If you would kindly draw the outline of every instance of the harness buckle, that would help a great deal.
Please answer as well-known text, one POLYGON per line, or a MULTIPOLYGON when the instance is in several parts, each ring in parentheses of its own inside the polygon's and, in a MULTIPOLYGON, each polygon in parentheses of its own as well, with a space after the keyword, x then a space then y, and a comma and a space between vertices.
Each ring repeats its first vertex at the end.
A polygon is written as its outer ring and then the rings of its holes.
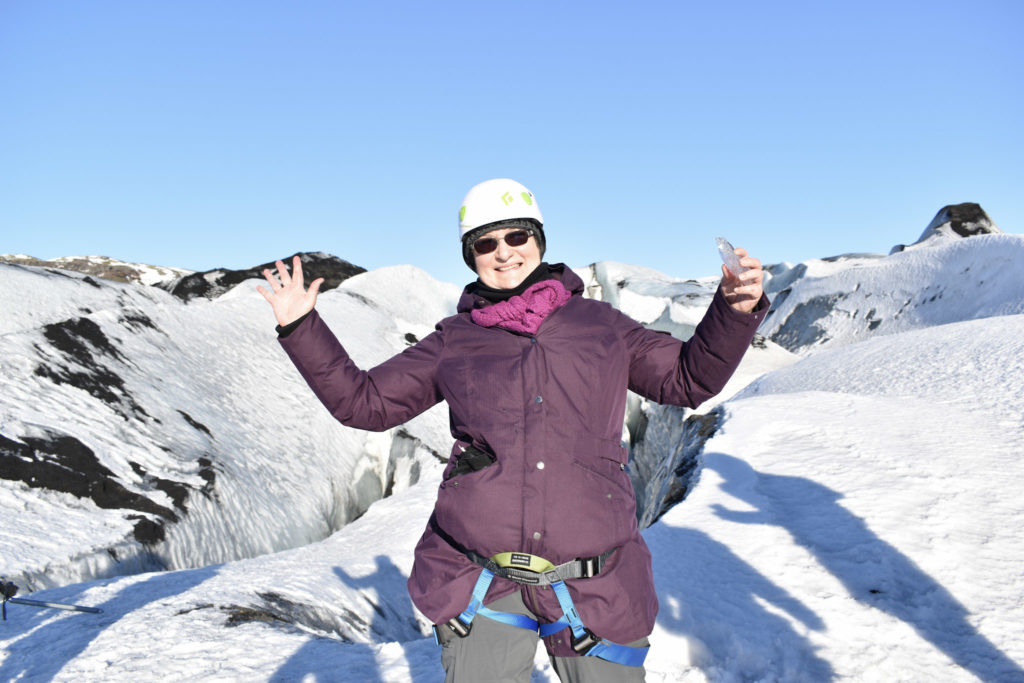
POLYGON ((601 558, 598 557, 579 558, 581 574, 580 578, 591 578, 599 573, 601 568, 601 558))
POLYGON ((573 650, 581 655, 585 655, 595 646, 601 642, 600 638, 587 628, 583 626, 583 632, 578 638, 573 634, 570 638, 571 645, 573 650))
MULTIPOLYGON (((454 617, 440 627, 442 627, 447 627, 460 638, 465 638, 470 632, 472 627, 472 623, 465 623, 458 617, 454 617)), ((439 627, 435 626, 435 630, 439 627)))

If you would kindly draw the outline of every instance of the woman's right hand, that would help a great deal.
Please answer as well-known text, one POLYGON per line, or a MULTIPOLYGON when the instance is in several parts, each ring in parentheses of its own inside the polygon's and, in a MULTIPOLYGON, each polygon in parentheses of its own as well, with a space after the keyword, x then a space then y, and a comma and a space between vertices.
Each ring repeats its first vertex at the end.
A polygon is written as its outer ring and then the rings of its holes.
POLYGON ((314 308, 319 289, 324 279, 319 277, 311 283, 307 291, 304 287, 303 274, 300 258, 297 254, 293 259, 292 271, 290 275, 280 259, 275 263, 279 279, 268 269, 263 269, 263 275, 271 287, 269 291, 262 286, 257 286, 258 290, 271 305, 279 325, 285 326, 307 314, 314 308))

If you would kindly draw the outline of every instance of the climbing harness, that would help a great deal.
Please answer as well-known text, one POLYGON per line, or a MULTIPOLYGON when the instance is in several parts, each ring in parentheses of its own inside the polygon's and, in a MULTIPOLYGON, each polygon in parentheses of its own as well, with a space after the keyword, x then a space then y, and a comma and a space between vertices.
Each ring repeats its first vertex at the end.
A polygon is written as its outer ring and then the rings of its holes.
MULTIPOLYGON (((444 539, 483 569, 474 587, 469 605, 463 612, 443 625, 460 637, 466 637, 470 632, 474 618, 478 615, 509 625, 538 632, 541 638, 553 635, 568 627, 571 632, 570 642, 574 651, 583 656, 591 656, 629 666, 642 666, 649 647, 638 648, 612 642, 601 638, 585 627, 574 605, 565 580, 589 578, 600 574, 607 558, 615 552, 614 548, 599 556, 578 559, 558 565, 538 556, 520 552, 503 552, 488 558, 463 548, 435 525, 444 539), (490 585, 496 575, 522 585, 549 585, 554 592, 564 615, 557 622, 542 624, 527 615, 496 611, 482 604, 490 585)), ((440 642, 435 625, 434 632, 436 642, 440 642)))

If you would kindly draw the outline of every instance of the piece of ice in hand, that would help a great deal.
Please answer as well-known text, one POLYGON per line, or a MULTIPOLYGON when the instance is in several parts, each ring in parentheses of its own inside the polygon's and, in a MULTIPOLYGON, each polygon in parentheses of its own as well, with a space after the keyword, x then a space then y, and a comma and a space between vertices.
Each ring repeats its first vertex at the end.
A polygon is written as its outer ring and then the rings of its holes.
POLYGON ((737 276, 747 270, 747 268, 739 264, 739 257, 735 254, 733 245, 726 239, 722 237, 717 237, 716 241, 722 260, 728 269, 732 274, 737 276))

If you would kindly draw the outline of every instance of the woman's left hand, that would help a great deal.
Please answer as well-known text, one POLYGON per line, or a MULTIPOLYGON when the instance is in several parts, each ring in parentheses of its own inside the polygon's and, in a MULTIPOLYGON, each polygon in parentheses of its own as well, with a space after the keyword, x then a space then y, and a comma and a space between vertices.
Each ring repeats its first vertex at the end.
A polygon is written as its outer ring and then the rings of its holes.
POLYGON ((737 276, 732 273, 723 264, 722 269, 723 277, 720 286, 726 300, 735 310, 746 313, 751 312, 762 298, 763 292, 763 272, 761 263, 757 258, 751 257, 745 249, 737 247, 734 251, 740 258, 740 265, 746 267, 746 271, 737 276))

